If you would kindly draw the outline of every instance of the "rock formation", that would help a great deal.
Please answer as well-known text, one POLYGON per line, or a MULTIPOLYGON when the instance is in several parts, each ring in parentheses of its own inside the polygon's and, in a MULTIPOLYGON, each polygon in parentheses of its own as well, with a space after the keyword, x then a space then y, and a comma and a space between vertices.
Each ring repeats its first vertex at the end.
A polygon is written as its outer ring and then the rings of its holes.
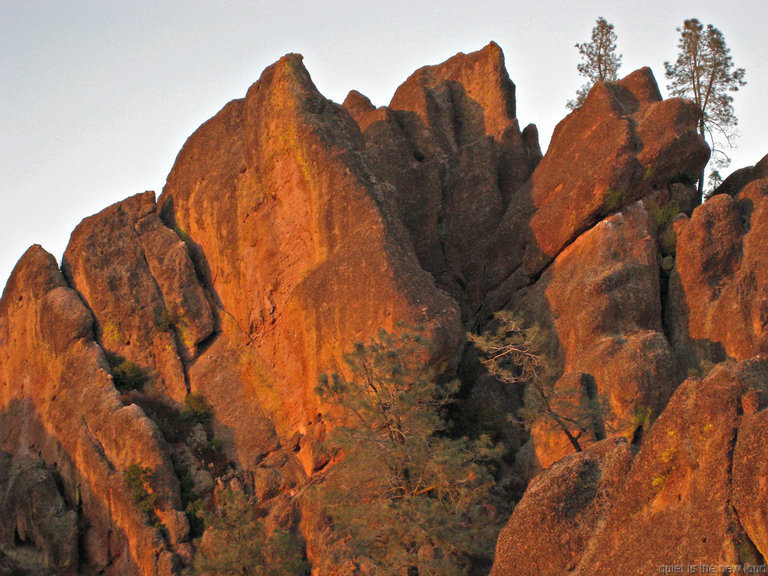
POLYGON ((492 575, 657 571, 660 564, 760 562, 768 552, 765 489, 759 469, 765 454, 767 266, 761 244, 768 235, 768 159, 734 174, 702 205, 692 184, 710 153, 696 131, 696 108, 682 99, 662 100, 650 69, 642 69, 615 83, 597 83, 584 103, 560 123, 543 158, 535 126, 519 127, 512 84, 498 45, 418 70, 397 90, 389 106, 377 108, 361 93, 351 92, 341 106, 320 95, 298 55, 287 55, 266 70, 243 98, 229 103, 185 142, 158 201, 152 192, 140 193, 87 218, 74 230, 60 269, 52 256, 36 245, 19 260, 0 302, 0 572, 175 575, 193 563, 200 507, 214 508, 223 489, 251 494, 266 526, 295 536, 317 576, 351 571, 337 560, 333 527, 305 492, 322 485, 325 471, 344 462, 323 443, 335 422, 315 389, 321 373, 347 373, 344 354, 382 329, 397 331, 422 326, 434 348, 424 362, 462 381, 451 416, 459 432, 494 433, 506 443, 507 457, 498 469, 498 487, 531 482, 499 539, 492 575), (601 403, 605 406, 577 452, 561 431, 538 420, 526 429, 507 423, 522 407, 522 389, 503 385, 487 373, 463 333, 482 333, 502 309, 540 330, 558 407, 566 417, 570 404, 601 403))

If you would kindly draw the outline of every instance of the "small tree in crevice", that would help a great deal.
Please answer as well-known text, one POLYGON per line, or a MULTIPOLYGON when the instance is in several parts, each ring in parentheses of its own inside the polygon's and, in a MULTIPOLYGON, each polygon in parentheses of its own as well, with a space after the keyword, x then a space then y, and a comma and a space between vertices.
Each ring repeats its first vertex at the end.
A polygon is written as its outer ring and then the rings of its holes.
POLYGON ((583 447, 580 441, 583 436, 593 433, 604 420, 607 409, 599 396, 595 393, 584 402, 573 402, 573 391, 558 389, 555 385, 554 371, 543 352, 543 337, 537 328, 526 329, 509 311, 497 314, 494 328, 482 335, 469 334, 469 339, 478 347, 482 354, 481 361, 492 375, 501 382, 523 388, 524 403, 518 418, 520 424, 529 428, 536 422, 543 421, 548 422, 565 436, 576 452, 582 451, 583 447))

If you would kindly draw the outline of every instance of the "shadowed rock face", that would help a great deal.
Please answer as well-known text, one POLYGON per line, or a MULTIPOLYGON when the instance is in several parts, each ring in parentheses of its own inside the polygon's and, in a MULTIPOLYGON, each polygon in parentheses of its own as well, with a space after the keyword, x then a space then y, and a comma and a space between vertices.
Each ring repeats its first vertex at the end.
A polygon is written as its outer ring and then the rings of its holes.
POLYGON ((768 279, 768 257, 765 251, 765 239, 768 232, 768 176, 750 181, 735 195, 718 194, 695 210, 689 221, 681 223, 678 235, 677 256, 671 287, 670 322, 676 347, 683 362, 693 365, 708 356, 718 361, 727 358, 744 359, 768 353, 768 294, 766 286, 768 279))
POLYGON ((29 456, 18 455, 14 458, 6 452, 0 452, 0 540, 4 552, 17 569, 37 573, 76 574, 78 565, 77 541, 71 537, 77 528, 77 513, 68 507, 59 491, 54 478, 41 461, 29 456))
POLYGON ((764 161, 726 181, 717 195, 700 207, 692 185, 708 156, 691 102, 662 99, 650 70, 642 69, 618 82, 596 84, 583 106, 560 122, 542 159, 534 126, 519 129, 514 90, 499 46, 491 45, 418 70, 398 89, 388 107, 375 108, 363 95, 352 91, 342 107, 319 95, 299 55, 288 55, 267 69, 242 99, 231 102, 193 134, 181 150, 157 204, 153 193, 138 194, 85 219, 74 231, 60 270, 52 257, 36 245, 21 258, 0 300, 0 449, 13 456, 0 455, 0 494, 40 493, 40 498, 3 500, 0 544, 31 553, 34 567, 68 573, 171 575, 188 565, 193 551, 180 488, 191 482, 213 500, 221 486, 243 486, 257 497, 267 526, 302 532, 315 576, 345 572, 332 553, 333 528, 302 492, 336 462, 322 445, 331 424, 315 390, 319 373, 345 372, 344 353, 379 332, 422 324, 436 347, 428 362, 463 380, 456 421, 502 433, 512 450, 524 445, 504 479, 535 476, 499 541, 492 575, 655 571, 659 564, 690 561, 745 562, 768 552, 765 491, 758 469, 764 460, 765 368, 753 358, 765 354, 765 197, 768 190, 764 161), (495 312, 506 309, 542 329, 559 391, 572 390, 557 402, 584 403, 604 396, 611 410, 581 440, 587 449, 575 455, 560 431, 539 421, 522 434, 507 422, 506 410, 520 411, 522 394, 491 379, 463 338, 464 330, 480 332, 495 312), (213 422, 176 430, 158 415, 176 414, 190 393, 202 396, 213 409, 213 422), (149 378, 142 393, 118 393, 107 360, 119 356, 139 366, 149 378), (133 463, 149 467, 156 501, 150 515, 141 510, 123 474, 133 463), (726 360, 704 379, 681 380, 686 370, 726 360))
POLYGON ((359 93, 351 92, 344 104, 358 123, 364 135, 366 149, 377 177, 394 187, 390 192, 398 213, 410 234, 421 265, 433 275, 438 283, 463 305, 465 320, 480 305, 491 280, 485 272, 486 261, 497 259, 508 260, 505 254, 498 251, 491 254, 493 234, 510 202, 511 197, 529 177, 541 157, 535 127, 530 126, 522 134, 515 113, 515 87, 508 77, 502 51, 492 42, 481 51, 467 55, 460 54, 441 64, 420 69, 398 88, 389 107, 376 109, 359 93))

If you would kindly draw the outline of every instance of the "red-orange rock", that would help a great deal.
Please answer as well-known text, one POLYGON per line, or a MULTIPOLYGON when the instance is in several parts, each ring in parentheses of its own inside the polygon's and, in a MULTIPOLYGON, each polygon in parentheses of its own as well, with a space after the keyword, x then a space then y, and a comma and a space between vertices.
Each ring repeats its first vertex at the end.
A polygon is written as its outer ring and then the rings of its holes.
MULTIPOLYGON (((680 99, 661 101, 655 80, 649 69, 643 68, 616 83, 596 83, 583 106, 564 119, 556 128, 546 155, 532 176, 530 196, 535 212, 529 223, 530 235, 525 262, 526 273, 534 276, 582 232, 597 222, 604 216, 646 195, 655 187, 663 186, 682 179, 695 180, 708 158, 708 146, 696 132, 696 115, 691 103, 680 99)), ((509 226, 514 226, 516 214, 511 213, 509 226)), ((512 210, 521 211, 520 207, 513 204, 512 210)))
POLYGON ((658 572, 659 566, 705 564, 735 565, 760 563, 758 554, 741 525, 733 502, 732 453, 740 428, 741 396, 755 385, 765 388, 768 372, 761 362, 744 362, 737 364, 720 364, 704 379, 689 379, 678 388, 666 409, 652 427, 632 465, 622 492, 615 500, 605 524, 595 536, 574 574, 587 575, 613 570, 619 565, 623 573, 638 576, 658 572))
MULTIPOLYGON (((249 349, 236 357, 218 357, 240 376, 228 382, 232 398, 246 398, 272 419, 278 435, 286 444, 295 434, 308 435, 307 445, 323 434, 318 425, 319 403, 314 391, 319 373, 345 369, 342 356, 357 341, 365 340, 383 327, 392 328, 400 322, 424 323, 441 356, 453 354, 460 337, 456 304, 436 288, 431 277, 418 264, 407 234, 384 199, 387 190, 376 182, 362 157, 363 141, 357 126, 345 109, 328 101, 319 94, 297 55, 289 55, 267 69, 242 100, 234 101, 192 135, 180 153, 160 201, 166 221, 174 223, 197 244, 210 269, 210 288, 220 306, 220 316, 233 319, 222 327, 231 345, 243 341, 249 349)), ((265 438, 255 438, 251 422, 235 411, 225 421, 222 410, 222 424, 230 428, 235 438, 251 437, 253 445, 264 444, 265 438)), ((308 472, 313 468, 314 456, 307 455, 308 472)), ((204 353, 197 363, 210 363, 204 353)))
POLYGON ((676 266, 671 280, 669 322, 673 329, 674 343, 682 362, 694 369, 701 360, 719 361, 727 357, 742 359, 768 354, 768 258, 763 247, 768 233, 768 177, 748 183, 735 197, 719 193, 695 210, 689 222, 680 228, 678 235, 676 266))
POLYGON ((567 456, 534 479, 499 537, 491 576, 506 576, 513 574, 520 576, 558 576, 571 571, 581 558, 595 533, 601 528, 623 485, 634 455, 634 448, 622 440, 613 439, 596 443, 583 452, 567 456))
POLYGON ((97 338, 106 351, 136 363, 151 376, 147 386, 149 391, 182 401, 187 392, 182 357, 187 359, 195 354, 195 346, 212 333, 213 317, 185 246, 175 233, 163 225, 158 218, 153 193, 147 192, 122 201, 83 221, 74 231, 64 257, 63 269, 96 318, 97 338))
MULTIPOLYGON (((659 415, 679 380, 671 350, 662 331, 658 248, 651 232, 652 223, 647 212, 639 202, 607 218, 582 235, 562 252, 534 285, 522 292, 514 307, 520 310, 528 322, 549 329, 551 346, 545 353, 550 358, 557 361, 563 372, 581 372, 594 377, 599 395, 604 397, 610 409, 606 422, 609 435, 619 434, 631 439, 648 414, 659 415)), ((551 440, 538 438, 539 445, 551 444, 551 440)), ((544 458, 550 463, 561 450, 544 458)))
POLYGON ((82 537, 85 555, 83 569, 115 576, 125 574, 162 575, 158 559, 172 557, 169 547, 138 506, 125 483, 123 473, 134 462, 153 470, 152 488, 158 497, 157 513, 169 516, 180 507, 178 483, 158 430, 135 405, 123 406, 112 383, 103 351, 93 340, 93 319, 76 293, 68 287, 52 256, 38 246, 32 246, 21 258, 9 280, 0 303, 0 447, 10 453, 39 455, 49 468, 59 472, 66 501, 73 506, 78 504, 89 528, 82 537))
POLYGON ((512 266, 507 252, 488 254, 494 233, 513 194, 528 178, 541 157, 535 128, 529 127, 522 135, 515 113, 515 87, 505 70, 503 53, 494 42, 472 54, 461 53, 441 64, 418 69, 396 92, 388 108, 374 109, 368 100, 356 93, 351 93, 344 104, 364 131, 366 149, 378 178, 392 185, 391 196, 402 221, 410 233, 420 262, 436 279, 438 283, 461 303, 466 317, 474 312, 492 283, 485 270, 485 262, 490 259, 502 259, 507 273, 512 266))

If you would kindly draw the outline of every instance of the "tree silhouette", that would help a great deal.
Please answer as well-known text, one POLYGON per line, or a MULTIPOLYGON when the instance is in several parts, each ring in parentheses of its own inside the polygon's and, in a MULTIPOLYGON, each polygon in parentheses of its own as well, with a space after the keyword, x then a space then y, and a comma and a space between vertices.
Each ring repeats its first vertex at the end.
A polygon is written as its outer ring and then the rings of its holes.
MULTIPOLYGON (((711 159, 716 169, 728 166, 730 160, 723 147, 732 148, 736 134, 737 119, 734 112, 732 94, 745 84, 745 69, 734 67, 729 49, 721 32, 710 24, 705 27, 696 19, 687 19, 682 28, 677 29, 680 34, 678 45, 680 51, 674 64, 665 61, 665 74, 669 81, 668 88, 672 96, 689 98, 694 101, 700 112, 698 132, 708 140, 712 151, 711 159)), ((703 192, 706 165, 700 176, 698 186, 699 194, 703 192)))
POLYGON ((592 86, 599 81, 617 81, 617 73, 620 66, 622 56, 616 53, 616 36, 613 25, 600 16, 592 30, 591 42, 575 44, 583 60, 577 67, 579 74, 588 79, 588 83, 584 84, 577 92, 576 98, 567 103, 567 107, 572 110, 582 106, 592 86))

